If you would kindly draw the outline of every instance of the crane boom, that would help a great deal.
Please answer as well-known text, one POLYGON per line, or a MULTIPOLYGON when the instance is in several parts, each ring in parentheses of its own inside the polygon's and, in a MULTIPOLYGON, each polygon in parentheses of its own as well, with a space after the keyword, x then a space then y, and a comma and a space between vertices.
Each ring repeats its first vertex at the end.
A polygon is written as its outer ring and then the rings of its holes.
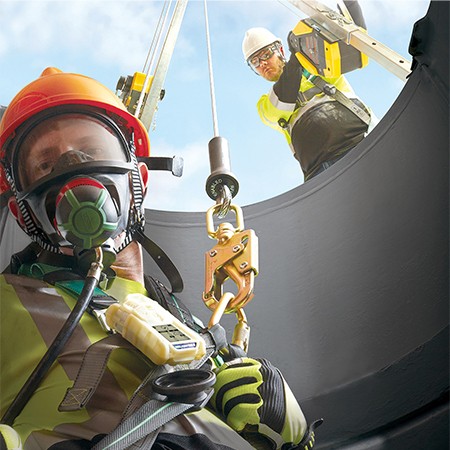
POLYGON ((163 87, 165 79, 177 39, 188 1, 189 0, 177 0, 170 23, 161 51, 147 99, 142 108, 140 119, 144 124, 146 128, 150 131, 152 122, 163 87))

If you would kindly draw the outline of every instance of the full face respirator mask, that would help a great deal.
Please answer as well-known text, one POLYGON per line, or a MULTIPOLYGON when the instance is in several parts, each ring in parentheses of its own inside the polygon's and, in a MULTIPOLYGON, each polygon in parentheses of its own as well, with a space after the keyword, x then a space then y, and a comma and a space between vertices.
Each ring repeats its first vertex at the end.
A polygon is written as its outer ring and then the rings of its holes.
POLYGON ((92 249, 101 247, 108 256, 105 265, 109 265, 115 260, 115 252, 119 244, 113 242, 126 231, 130 220, 130 203, 132 196, 130 184, 132 170, 136 170, 136 162, 132 160, 124 134, 113 121, 99 114, 65 113, 44 117, 30 125, 16 136, 11 162, 12 179, 14 180, 17 202, 29 234, 39 235, 49 251, 64 247, 72 248, 83 267, 90 264, 92 249))

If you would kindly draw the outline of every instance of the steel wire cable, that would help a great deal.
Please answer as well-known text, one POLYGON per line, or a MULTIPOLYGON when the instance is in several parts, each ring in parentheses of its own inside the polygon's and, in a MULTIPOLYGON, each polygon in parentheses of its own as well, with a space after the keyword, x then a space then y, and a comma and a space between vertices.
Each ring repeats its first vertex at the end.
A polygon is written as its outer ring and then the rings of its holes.
MULTIPOLYGON (((215 93, 214 76, 212 62, 211 42, 209 28, 209 24, 207 4, 207 0, 204 0, 204 11, 205 19, 206 41, 207 47, 208 65, 211 105, 213 128, 214 137, 219 137, 219 132, 216 102, 215 93)), ((228 186, 224 185, 220 190, 220 194, 217 198, 217 203, 222 205, 218 214, 218 218, 223 218, 228 214, 232 200, 232 196, 228 186)))
POLYGON ((208 60, 208 67, 210 83, 210 90, 211 104, 213 125, 214 135, 215 137, 219 136, 218 121, 217 116, 215 95, 214 78, 212 63, 211 48, 210 40, 209 25, 207 5, 207 0, 204 0, 204 11, 205 19, 206 39, 208 60))

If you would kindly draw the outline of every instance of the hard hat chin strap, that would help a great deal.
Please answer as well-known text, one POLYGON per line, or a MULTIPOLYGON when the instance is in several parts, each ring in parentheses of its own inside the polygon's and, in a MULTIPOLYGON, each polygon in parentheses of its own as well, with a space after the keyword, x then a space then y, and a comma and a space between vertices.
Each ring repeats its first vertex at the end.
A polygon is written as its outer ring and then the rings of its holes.
POLYGON ((129 218, 125 239, 117 252, 121 251, 134 240, 142 245, 143 249, 149 254, 164 274, 170 283, 172 292, 181 292, 184 286, 182 278, 178 270, 171 260, 163 250, 144 233, 145 215, 143 204, 144 195, 143 191, 143 187, 138 166, 138 162, 135 154, 134 133, 130 142, 130 150, 133 167, 131 174, 132 194, 133 200, 130 207, 129 218))

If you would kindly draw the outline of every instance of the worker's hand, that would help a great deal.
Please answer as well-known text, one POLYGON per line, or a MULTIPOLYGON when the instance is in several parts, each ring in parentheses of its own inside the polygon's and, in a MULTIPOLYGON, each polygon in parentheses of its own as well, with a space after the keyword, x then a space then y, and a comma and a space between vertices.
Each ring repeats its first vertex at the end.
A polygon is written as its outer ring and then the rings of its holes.
POLYGON ((211 402, 216 412, 223 416, 229 426, 243 435, 250 443, 255 439, 261 439, 261 435, 270 442, 276 444, 276 448, 280 448, 285 443, 299 444, 308 432, 306 420, 293 394, 279 371, 266 359, 237 358, 227 363, 215 371, 217 377, 211 402))
POLYGON ((290 57, 286 64, 285 69, 286 70, 295 71, 295 73, 302 73, 303 68, 300 62, 295 53, 291 53, 290 57))
POLYGON ((300 51, 300 46, 298 37, 291 31, 287 36, 287 40, 290 53, 290 56, 286 64, 286 69, 293 71, 303 70, 300 62, 296 55, 296 53, 300 51))

